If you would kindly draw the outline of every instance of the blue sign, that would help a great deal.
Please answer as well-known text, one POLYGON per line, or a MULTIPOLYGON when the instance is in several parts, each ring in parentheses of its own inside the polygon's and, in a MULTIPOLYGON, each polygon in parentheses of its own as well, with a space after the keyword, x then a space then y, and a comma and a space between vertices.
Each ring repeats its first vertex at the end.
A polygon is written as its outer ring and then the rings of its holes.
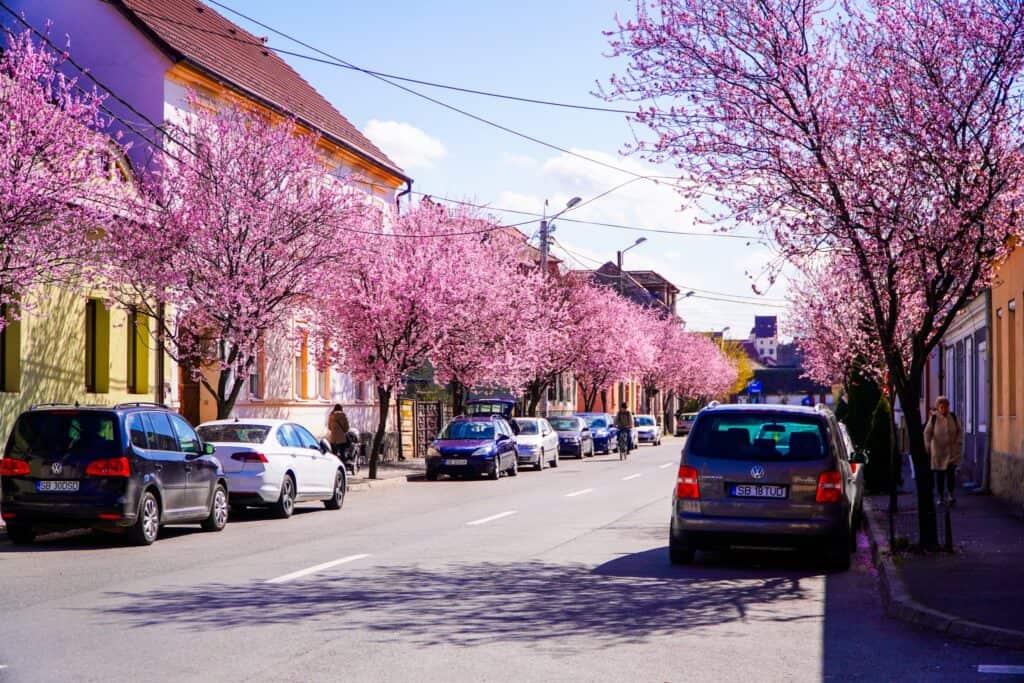
POLYGON ((810 406, 812 405, 812 401, 811 397, 807 396, 804 396, 801 401, 801 405, 806 406, 810 406))
POLYGON ((755 380, 749 383, 747 388, 749 393, 753 394, 762 392, 762 382, 755 380))

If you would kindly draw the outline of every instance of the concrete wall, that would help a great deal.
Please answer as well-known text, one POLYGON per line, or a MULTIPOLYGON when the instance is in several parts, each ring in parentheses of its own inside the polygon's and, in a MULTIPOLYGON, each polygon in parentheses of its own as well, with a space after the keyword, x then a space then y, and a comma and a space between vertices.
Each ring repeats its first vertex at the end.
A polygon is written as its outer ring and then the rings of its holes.
POLYGON ((991 293, 992 325, 992 385, 991 464, 990 485, 994 494, 1019 504, 1024 504, 1024 391, 1024 248, 1018 246, 1000 267, 991 293), (1010 310, 1011 304, 1015 307, 1015 311, 1010 310))

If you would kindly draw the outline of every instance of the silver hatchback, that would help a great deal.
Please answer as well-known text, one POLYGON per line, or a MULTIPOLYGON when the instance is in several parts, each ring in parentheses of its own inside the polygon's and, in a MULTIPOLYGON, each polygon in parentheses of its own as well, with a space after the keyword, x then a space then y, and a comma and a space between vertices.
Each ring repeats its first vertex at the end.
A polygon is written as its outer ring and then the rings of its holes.
POLYGON ((673 500, 670 534, 670 560, 677 565, 692 562, 695 550, 734 545, 775 546, 813 546, 825 554, 833 568, 848 569, 854 540, 856 513, 859 506, 857 480, 837 422, 828 409, 777 405, 711 405, 699 413, 682 453, 673 500))

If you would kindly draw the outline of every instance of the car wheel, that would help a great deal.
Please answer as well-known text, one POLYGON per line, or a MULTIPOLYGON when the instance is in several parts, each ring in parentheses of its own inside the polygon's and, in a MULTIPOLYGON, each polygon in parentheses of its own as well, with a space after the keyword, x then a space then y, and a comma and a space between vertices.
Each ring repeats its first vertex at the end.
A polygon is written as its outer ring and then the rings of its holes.
POLYGON ((6 527, 7 534, 12 543, 16 545, 24 545, 31 544, 35 538, 36 534, 31 525, 14 523, 8 523, 6 527))
POLYGON ((546 454, 542 448, 538 457, 538 461, 535 466, 536 471, 542 471, 546 464, 546 454))
POLYGON ((553 460, 551 462, 551 467, 553 468, 557 468, 559 464, 559 453, 556 449, 553 460))
POLYGON ((512 466, 507 471, 508 475, 513 477, 517 476, 518 472, 518 456, 512 457, 512 466))
POLYGON ((500 462, 500 458, 496 456, 495 459, 492 471, 488 475, 490 479, 495 481, 499 479, 501 474, 500 462))
POLYGON ((139 510, 135 524, 130 528, 128 533, 130 541, 136 545, 151 545, 158 536, 161 516, 159 503, 152 492, 146 490, 140 501, 139 510))
POLYGON ((217 532, 223 530, 227 523, 229 506, 227 493, 223 485, 219 484, 215 488, 208 517, 201 522, 201 526, 204 531, 217 532))
POLYGON ((283 519, 288 518, 293 514, 295 499, 295 483, 290 475, 285 475, 278 501, 272 505, 272 510, 277 517, 283 519))
POLYGON ((339 470, 336 474, 334 483, 333 494, 331 498, 323 501, 325 508, 331 510, 336 510, 341 509, 344 501, 346 484, 345 477, 339 470))
POLYGON ((680 541, 670 535, 669 548, 669 552, 670 562, 675 565, 682 565, 691 564, 695 558, 695 550, 691 547, 685 545, 680 541))

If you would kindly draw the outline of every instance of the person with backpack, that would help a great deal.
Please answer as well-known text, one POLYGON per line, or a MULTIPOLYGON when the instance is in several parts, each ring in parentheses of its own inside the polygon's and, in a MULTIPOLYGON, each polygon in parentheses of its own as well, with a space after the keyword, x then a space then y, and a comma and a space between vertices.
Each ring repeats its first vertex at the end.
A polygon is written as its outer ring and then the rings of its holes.
POLYGON ((930 456, 931 464, 938 494, 937 503, 953 505, 955 501, 954 492, 956 467, 960 464, 963 444, 963 430, 956 415, 950 411, 950 400, 944 396, 939 396, 934 409, 925 428, 924 437, 926 449, 930 456))

